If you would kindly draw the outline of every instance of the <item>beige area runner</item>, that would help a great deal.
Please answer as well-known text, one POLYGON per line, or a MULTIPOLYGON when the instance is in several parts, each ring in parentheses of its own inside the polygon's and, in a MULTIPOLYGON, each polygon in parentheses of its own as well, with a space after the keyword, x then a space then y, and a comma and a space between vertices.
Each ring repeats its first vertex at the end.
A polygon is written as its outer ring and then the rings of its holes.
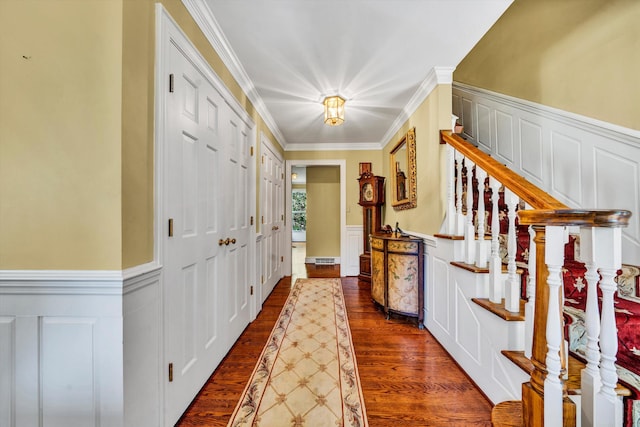
POLYGON ((227 427, 248 426, 273 427, 285 426, 306 427, 341 426, 364 427, 368 425, 340 279, 315 278, 311 279, 298 279, 294 285, 239 402, 229 422, 227 427))

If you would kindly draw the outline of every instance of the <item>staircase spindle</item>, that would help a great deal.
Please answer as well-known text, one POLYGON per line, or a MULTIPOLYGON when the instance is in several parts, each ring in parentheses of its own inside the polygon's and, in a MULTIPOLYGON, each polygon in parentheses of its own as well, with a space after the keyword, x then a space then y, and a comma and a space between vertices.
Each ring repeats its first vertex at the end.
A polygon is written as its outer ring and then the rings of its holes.
POLYGON ((457 170, 456 189, 456 235, 464 235, 464 224, 465 218, 462 212, 462 203, 463 181, 462 175, 463 169, 463 161, 464 157, 461 153, 456 151, 455 156, 457 170))
POLYGON ((456 233, 456 218, 455 195, 455 172, 456 168, 455 161, 455 149, 450 145, 446 145, 446 156, 447 192, 446 233, 452 235, 456 233))
POLYGON ((500 249, 499 244, 500 226, 499 219, 499 191, 502 185, 496 178, 490 176, 490 185, 492 192, 492 198, 491 196, 492 206, 491 235, 492 235, 490 264, 489 268, 490 274, 489 278, 490 282, 490 301, 497 304, 501 303, 504 293, 504 284, 502 278, 502 264, 499 252, 500 249))
POLYGON ((508 208, 508 239, 507 243, 508 263, 507 267, 508 271, 508 275, 505 287, 505 308, 511 312, 519 312, 520 308, 520 284, 517 277, 516 258, 517 245, 516 242, 516 209, 519 199, 513 192, 505 188, 505 198, 508 208))
POLYGON ((562 426, 563 421, 563 383, 560 377, 562 373, 562 360, 567 360, 560 354, 564 352, 562 332, 562 319, 561 315, 562 307, 561 293, 562 275, 562 268, 564 264, 564 250, 565 228, 556 226, 546 226, 545 260, 548 271, 547 283, 549 290, 548 311, 546 329, 547 352, 546 361, 547 375, 544 382, 544 421, 546 426, 562 426))
POLYGON ((474 207, 473 198, 473 173, 474 163, 469 158, 465 158, 465 166, 467 171, 466 204, 466 215, 465 238, 465 262, 468 264, 474 264, 475 258, 475 229, 473 219, 473 211, 474 207))
POLYGON ((485 237, 486 232, 485 223, 485 201, 484 197, 485 191, 485 181, 488 173, 476 165, 476 176, 478 184, 478 193, 477 218, 477 237, 478 235, 476 254, 476 266, 482 268, 486 268, 488 260, 487 257, 487 247, 485 237))
POLYGON ((614 297, 617 287, 614 280, 621 265, 621 228, 599 228, 595 230, 596 252, 596 261, 601 276, 600 287, 602 295, 601 325, 599 343, 601 352, 600 367, 601 386, 596 398, 595 410, 596 414, 596 425, 600 426, 613 425, 621 425, 621 401, 617 399, 615 389, 618 379, 615 365, 617 349, 617 332, 615 320, 614 297))
POLYGON ((585 325, 587 335, 586 366, 581 373, 581 391, 582 395, 581 408, 582 427, 595 427, 595 415, 594 400, 601 387, 599 367, 600 354, 599 350, 598 339, 600 332, 600 325, 597 290, 598 282, 600 277, 597 271, 594 234, 597 229, 590 227, 583 227, 580 231, 580 259, 585 265, 586 269, 585 278, 587 282, 586 290, 585 325))
POLYGON ((528 230, 530 238, 529 247, 528 267, 527 286, 527 302, 525 305, 525 356, 530 359, 532 355, 532 349, 534 326, 534 317, 536 301, 536 254, 535 231, 533 226, 529 226, 528 230))

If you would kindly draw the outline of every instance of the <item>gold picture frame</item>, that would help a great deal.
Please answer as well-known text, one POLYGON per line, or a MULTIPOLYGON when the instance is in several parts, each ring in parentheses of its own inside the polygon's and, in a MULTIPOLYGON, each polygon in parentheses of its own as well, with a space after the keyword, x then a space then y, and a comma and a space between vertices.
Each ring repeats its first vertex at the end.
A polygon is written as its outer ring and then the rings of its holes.
POLYGON ((415 128, 412 128, 398 141, 390 153, 391 197, 391 203, 394 210, 404 210, 417 207, 417 181, 416 158, 416 151, 415 128))

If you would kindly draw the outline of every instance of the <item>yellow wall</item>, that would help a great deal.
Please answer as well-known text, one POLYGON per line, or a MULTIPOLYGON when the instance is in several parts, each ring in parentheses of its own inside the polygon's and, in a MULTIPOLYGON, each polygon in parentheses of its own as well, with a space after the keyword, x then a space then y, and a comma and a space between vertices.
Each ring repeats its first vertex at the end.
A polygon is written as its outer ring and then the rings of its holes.
POLYGON ((426 234, 438 233, 444 217, 445 187, 441 180, 444 150, 439 142, 439 129, 449 129, 451 125, 451 85, 438 85, 385 147, 383 151, 383 176, 389 178, 391 173, 389 154, 396 144, 406 133, 410 129, 415 127, 416 137, 417 195, 417 208, 395 211, 391 205, 391 184, 388 178, 386 182, 387 202, 384 209, 383 223, 394 226, 397 221, 401 229, 426 234))
POLYGON ((538 1, 516 0, 455 70, 454 80, 461 82, 634 129, 640 129, 640 85, 637 80, 640 64, 640 0, 544 0, 538 1))
POLYGON ((382 161, 382 154, 381 150, 351 150, 349 151, 289 151, 285 152, 285 160, 345 160, 346 166, 346 225, 362 225, 362 208, 358 205, 359 189, 357 180, 359 176, 359 162, 372 162, 372 172, 378 175, 382 175, 383 170, 382 161))
POLYGON ((121 269, 121 151, 122 57, 123 1, 98 1, 76 0, 58 1, 2 0, 0 7, 0 269, 121 269))
POLYGON ((307 168, 307 180, 306 184, 307 196, 306 257, 340 257, 340 166, 312 166, 307 168))
MULTIPOLYGON (((68 0, 64 1, 4 0, 0 2, 0 95, 0 269, 83 269, 117 270, 153 261, 154 156, 155 0, 68 0)), ((273 143, 274 137, 179 0, 162 0, 165 7, 237 99, 256 122, 256 151, 262 131, 273 143)))

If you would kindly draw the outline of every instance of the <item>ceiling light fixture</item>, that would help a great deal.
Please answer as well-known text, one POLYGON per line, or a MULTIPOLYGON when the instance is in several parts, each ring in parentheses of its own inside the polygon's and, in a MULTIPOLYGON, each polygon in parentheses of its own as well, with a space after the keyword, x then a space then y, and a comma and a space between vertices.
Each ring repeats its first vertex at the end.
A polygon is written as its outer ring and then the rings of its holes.
POLYGON ((297 180, 298 176, 297 177, 297 173, 293 172, 295 173, 292 173, 291 178, 292 176, 292 180, 297 180))
POLYGON ((326 97, 323 102, 324 106, 324 123, 331 126, 337 126, 341 125, 344 121, 344 107, 345 99, 339 96, 335 95, 326 97))

